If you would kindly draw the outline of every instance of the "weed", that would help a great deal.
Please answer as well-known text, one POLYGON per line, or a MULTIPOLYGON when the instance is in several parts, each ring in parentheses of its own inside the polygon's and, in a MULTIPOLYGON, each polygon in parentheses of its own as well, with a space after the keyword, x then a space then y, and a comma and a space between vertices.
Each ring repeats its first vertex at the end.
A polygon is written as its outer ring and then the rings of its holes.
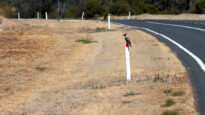
POLYGON ((173 93, 172 92, 172 96, 182 96, 186 93, 182 91, 178 91, 173 93))
POLYGON ((41 72, 46 70, 46 67, 36 66, 38 67, 35 67, 36 70, 41 71, 41 72))
POLYGON ((75 41, 78 42, 82 42, 84 44, 92 43, 96 43, 98 41, 92 41, 92 40, 88 38, 84 39, 86 38, 82 38, 78 40, 75 41))
POLYGON ((2 24, 2 18, 0 18, 0 24, 2 24))
POLYGON ((92 89, 102 89, 107 88, 105 86, 101 85, 97 86, 92 86, 92 89))
POLYGON ((103 28, 98 28, 97 26, 96 31, 96 32, 100 32, 107 31, 107 29, 103 28))
POLYGON ((176 111, 165 111, 161 114, 164 115, 178 115, 180 114, 176 111))
POLYGON ((175 104, 175 101, 171 99, 167 99, 165 102, 165 104, 161 107, 169 107, 175 104))
POLYGON ((125 97, 138 95, 141 93, 136 93, 130 92, 123 95, 125 97))
POLYGON ((122 101, 123 104, 127 104, 131 103, 131 101, 122 101))
POLYGON ((172 93, 172 90, 170 89, 166 90, 163 92, 166 94, 168 94, 172 93))
POLYGON ((156 75, 153 81, 156 82, 160 81, 158 82, 164 82, 163 78, 160 77, 158 73, 157 77, 156 75))

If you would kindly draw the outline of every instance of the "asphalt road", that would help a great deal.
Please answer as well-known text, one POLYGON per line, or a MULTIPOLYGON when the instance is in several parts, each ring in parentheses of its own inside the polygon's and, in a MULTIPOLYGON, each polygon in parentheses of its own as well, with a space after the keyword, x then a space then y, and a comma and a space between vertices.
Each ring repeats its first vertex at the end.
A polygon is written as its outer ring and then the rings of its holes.
POLYGON ((201 115, 205 115, 205 72, 203 69, 203 65, 205 62, 205 21, 188 21, 184 20, 180 21, 162 20, 116 20, 112 21, 118 23, 135 27, 141 27, 138 29, 140 29, 154 36, 162 42, 163 42, 167 45, 174 51, 185 66, 189 74, 189 77, 192 85, 194 89, 196 104, 198 110, 201 115), (179 47, 175 44, 166 39, 162 35, 162 34, 178 43, 196 56, 201 60, 202 64, 200 65, 195 58, 179 47), (141 28, 146 28, 156 32, 161 34, 160 35, 147 30, 141 28))

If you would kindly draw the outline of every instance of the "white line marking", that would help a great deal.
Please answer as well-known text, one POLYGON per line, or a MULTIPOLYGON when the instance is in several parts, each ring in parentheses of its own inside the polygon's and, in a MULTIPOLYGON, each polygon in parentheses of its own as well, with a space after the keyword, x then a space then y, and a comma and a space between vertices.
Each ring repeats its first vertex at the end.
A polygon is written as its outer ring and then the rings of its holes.
POLYGON ((199 65, 204 72, 205 72, 205 65, 202 60, 193 53, 187 49, 183 46, 178 43, 170 38, 164 35, 154 31, 147 28, 141 27, 132 26, 118 23, 114 22, 111 22, 119 25, 120 25, 129 27, 138 29, 142 29, 150 32, 160 36, 166 39, 171 42, 177 46, 192 57, 199 65))
POLYGON ((153 22, 147 21, 147 23, 155 24, 164 25, 172 26, 185 28, 197 30, 205 32, 205 29, 193 27, 181 25, 172 24, 162 23, 153 22))

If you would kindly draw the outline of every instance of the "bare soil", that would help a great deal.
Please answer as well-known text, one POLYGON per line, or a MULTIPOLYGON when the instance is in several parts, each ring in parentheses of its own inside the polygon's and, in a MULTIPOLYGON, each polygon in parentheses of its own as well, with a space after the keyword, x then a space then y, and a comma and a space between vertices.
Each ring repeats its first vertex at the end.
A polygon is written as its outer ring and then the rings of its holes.
POLYGON ((88 115, 110 114, 123 115, 127 114, 140 115, 159 115, 168 110, 176 111, 182 115, 196 115, 197 113, 195 108, 193 95, 186 70, 173 52, 168 47, 161 43, 154 37, 136 29, 132 29, 116 25, 112 25, 112 30, 106 30, 107 24, 102 22, 74 20, 56 22, 58 21, 32 20, 4 20, 0 37, 0 111, 1 115, 20 114, 29 115, 56 114, 61 115, 65 114, 88 115), (131 58, 132 81, 127 82, 125 76, 124 39, 122 35, 127 32, 131 39, 133 46, 130 50, 131 58), (173 100, 177 103, 169 107, 162 107, 167 99, 173 100), (86 44, 75 41, 83 38, 95 41, 97 42, 86 44), (184 94, 180 96, 173 96, 172 92, 183 91, 184 94), (171 93, 163 93, 167 90, 171 90, 171 93))

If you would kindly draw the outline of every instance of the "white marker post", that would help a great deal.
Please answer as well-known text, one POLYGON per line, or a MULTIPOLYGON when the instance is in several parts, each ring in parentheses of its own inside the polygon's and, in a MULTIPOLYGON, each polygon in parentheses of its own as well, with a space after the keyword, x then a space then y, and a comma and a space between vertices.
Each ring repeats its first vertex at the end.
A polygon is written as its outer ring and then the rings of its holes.
POLYGON ((82 13, 82 20, 84 20, 84 10, 82 13))
POLYGON ((126 68, 126 76, 128 81, 132 80, 131 79, 131 75, 130 64, 130 56, 129 49, 129 45, 126 45, 125 43, 125 54, 126 68))
POLYGON ((128 20, 132 19, 131 18, 131 12, 129 10, 128 20))
POLYGON ((20 21, 20 13, 18 13, 18 18, 20 21))
POLYGON ((48 16, 46 11, 45 14, 46 20, 48 20, 48 16))
POLYGON ((38 11, 37 14, 37 19, 39 19, 40 15, 38 11))
POLYGON ((112 29, 111 28, 110 22, 111 24, 110 18, 110 14, 108 14, 108 29, 112 29))

